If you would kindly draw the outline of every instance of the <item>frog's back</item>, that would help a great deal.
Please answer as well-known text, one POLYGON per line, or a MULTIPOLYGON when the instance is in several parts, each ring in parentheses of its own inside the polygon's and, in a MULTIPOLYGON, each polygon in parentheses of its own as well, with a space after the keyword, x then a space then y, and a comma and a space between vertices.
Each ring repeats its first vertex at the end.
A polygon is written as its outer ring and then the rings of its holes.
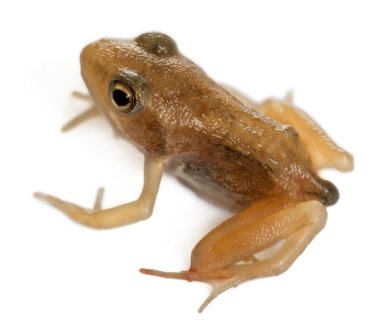
POLYGON ((213 103, 197 108, 191 116, 196 119, 197 127, 186 135, 191 142, 192 151, 173 157, 171 162, 170 167, 179 178, 197 192, 202 197, 227 209, 240 210, 259 200, 278 195, 285 195, 298 200, 316 199, 328 205, 331 196, 337 196, 336 188, 329 182, 321 179, 314 171, 307 153, 296 131, 291 127, 283 125, 247 107, 233 97, 222 88, 213 89, 213 103))

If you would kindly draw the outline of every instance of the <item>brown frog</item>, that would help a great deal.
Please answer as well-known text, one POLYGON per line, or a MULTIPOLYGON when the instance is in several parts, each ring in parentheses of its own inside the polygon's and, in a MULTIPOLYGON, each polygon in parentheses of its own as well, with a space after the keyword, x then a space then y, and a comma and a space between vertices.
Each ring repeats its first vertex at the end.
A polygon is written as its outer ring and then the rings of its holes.
POLYGON ((317 171, 324 167, 333 167, 345 172, 353 168, 353 157, 337 146, 311 118, 294 106, 291 100, 270 99, 260 104, 255 104, 231 90, 215 83, 196 65, 179 52, 175 42, 168 36, 158 33, 145 33, 132 40, 103 39, 86 46, 80 55, 82 75, 95 105, 66 126, 66 130, 97 114, 103 114, 119 135, 136 145, 145 156, 144 185, 140 196, 136 201, 108 209, 101 209, 101 189, 92 210, 40 193, 34 196, 49 203, 83 225, 101 229, 126 225, 151 217, 163 171, 169 170, 202 197, 222 207, 235 211, 236 215, 222 223, 203 238, 192 251, 190 270, 177 273, 142 269, 142 273, 163 277, 206 282, 214 289, 198 311, 202 311, 220 293, 247 280, 280 274, 287 270, 325 224, 327 216, 326 207, 335 203, 339 195, 335 185, 317 176, 317 171), (256 255, 280 242, 282 246, 266 258, 258 259, 256 255))

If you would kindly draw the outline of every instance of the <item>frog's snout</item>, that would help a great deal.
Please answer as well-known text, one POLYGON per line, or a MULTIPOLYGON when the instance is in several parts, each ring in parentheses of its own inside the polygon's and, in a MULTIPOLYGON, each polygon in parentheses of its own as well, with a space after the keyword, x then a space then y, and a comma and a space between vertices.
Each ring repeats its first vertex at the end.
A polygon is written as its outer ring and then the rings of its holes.
POLYGON ((99 59, 98 54, 98 48, 97 43, 92 43, 83 48, 81 52, 80 57, 80 62, 82 75, 87 73, 93 68, 97 66, 98 66, 98 60, 96 59, 99 59))

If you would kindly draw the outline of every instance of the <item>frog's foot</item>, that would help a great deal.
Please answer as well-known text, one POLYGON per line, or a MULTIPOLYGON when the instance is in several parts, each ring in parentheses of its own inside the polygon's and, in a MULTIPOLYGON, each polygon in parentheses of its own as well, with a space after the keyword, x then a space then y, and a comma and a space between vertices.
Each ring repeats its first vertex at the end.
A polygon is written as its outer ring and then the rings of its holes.
MULTIPOLYGON (((88 219, 92 217, 96 212, 100 211, 104 193, 104 188, 99 188, 97 192, 96 198, 94 204, 94 208, 90 209, 83 208, 77 205, 60 199, 54 196, 38 192, 34 194, 34 197, 47 203, 51 205, 73 219, 80 221, 81 223, 89 226, 90 221, 88 219)), ((91 226, 97 228, 102 228, 99 226, 95 226, 94 222, 91 222, 91 226)))
POLYGON ((77 91, 73 91, 72 94, 73 97, 87 101, 92 102, 92 99, 90 95, 86 93, 84 93, 77 91))
MULTIPOLYGON (((86 121, 92 118, 99 116, 100 114, 99 110, 97 109, 95 105, 91 105, 91 106, 81 113, 66 123, 62 128, 62 132, 66 132, 71 130, 86 121)), ((88 101, 92 103, 92 101, 91 97, 87 94, 82 93, 77 91, 72 92, 73 97, 81 99, 88 101)))
POLYGON ((41 193, 35 193, 34 197, 43 201, 53 206, 74 220, 84 225, 95 228, 101 229, 117 227, 134 223, 138 221, 146 219, 152 214, 162 175, 165 163, 165 160, 158 158, 146 158, 145 162, 144 179, 144 186, 140 197, 135 201, 115 207, 107 209, 102 209, 101 206, 104 190, 102 187, 98 191, 93 209, 87 209, 80 206, 60 199, 54 196, 41 193))
MULTIPOLYGON (((70 206, 71 204, 71 209, 74 210, 73 206, 74 204, 69 203, 62 200, 54 196, 45 194, 39 192, 35 192, 37 193, 34 193, 34 197, 47 203, 61 210, 64 209, 70 210, 70 206)), ((102 187, 98 189, 94 203, 94 205, 93 209, 87 211, 92 211, 92 212, 96 211, 101 210, 101 207, 104 195, 104 187, 103 189, 102 187)))
POLYGON ((238 278, 222 272, 212 273, 198 273, 194 271, 170 272, 158 271, 160 270, 147 269, 141 268, 140 272, 147 275, 156 276, 166 278, 175 279, 179 279, 184 280, 189 282, 194 281, 199 281, 208 283, 212 288, 212 290, 210 294, 202 304, 197 311, 200 313, 206 308, 208 304, 220 294, 232 287, 236 287, 239 283, 243 282, 238 278))
POLYGON ((71 130, 86 121, 92 118, 99 116, 100 114, 98 110, 94 104, 87 109, 66 123, 62 128, 62 132, 66 132, 71 130))
POLYGON ((192 253, 191 268, 187 271, 177 273, 160 271, 148 269, 140 269, 142 273, 166 278, 181 279, 189 281, 202 281, 210 284, 213 289, 210 295, 200 307, 199 312, 203 311, 206 306, 220 294, 228 289, 248 280, 264 277, 278 275, 286 271, 303 251, 325 224, 327 216, 325 207, 317 201, 295 202, 284 198, 261 201, 226 221, 212 231, 197 244, 192 253), (268 258, 258 260, 254 255, 272 247, 283 240, 282 246, 268 258))

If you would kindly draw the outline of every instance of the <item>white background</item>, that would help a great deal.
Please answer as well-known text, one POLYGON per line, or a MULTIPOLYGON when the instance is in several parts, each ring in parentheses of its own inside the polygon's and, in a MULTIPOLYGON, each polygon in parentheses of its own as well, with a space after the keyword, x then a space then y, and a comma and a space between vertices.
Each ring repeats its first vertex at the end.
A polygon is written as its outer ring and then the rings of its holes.
POLYGON ((378 165, 380 70, 380 10, 374 1, 142 1, 80 1, 3 1, 0 7, 1 60, 0 103, 1 166, 0 181, 0 331, 211 331, 279 331, 323 331, 332 330, 379 331, 379 229, 379 169, 378 165), (337 205, 330 208, 327 226, 288 272, 281 276, 248 282, 220 296, 200 316, 196 310, 209 292, 209 285, 149 277, 137 273, 140 267, 176 271, 188 269, 191 249, 202 236, 230 214, 204 202, 169 176, 164 177, 154 215, 150 220, 128 227, 107 231, 97 231, 77 225, 55 210, 33 199, 32 194, 36 189, 91 207, 98 186, 106 187, 105 206, 111 206, 135 199, 141 189, 143 158, 131 145, 114 137, 108 125, 99 117, 64 135, 60 133, 60 126, 87 106, 69 97, 72 90, 86 91, 80 77, 78 55, 84 45, 103 36, 129 38, 150 30, 165 32, 176 40, 181 51, 200 65, 214 79, 227 83, 258 100, 271 96, 282 97, 290 89, 295 90, 295 102, 311 114, 337 142, 355 155, 355 172, 344 174, 325 170, 322 175, 334 182, 341 191, 341 199, 337 205))

